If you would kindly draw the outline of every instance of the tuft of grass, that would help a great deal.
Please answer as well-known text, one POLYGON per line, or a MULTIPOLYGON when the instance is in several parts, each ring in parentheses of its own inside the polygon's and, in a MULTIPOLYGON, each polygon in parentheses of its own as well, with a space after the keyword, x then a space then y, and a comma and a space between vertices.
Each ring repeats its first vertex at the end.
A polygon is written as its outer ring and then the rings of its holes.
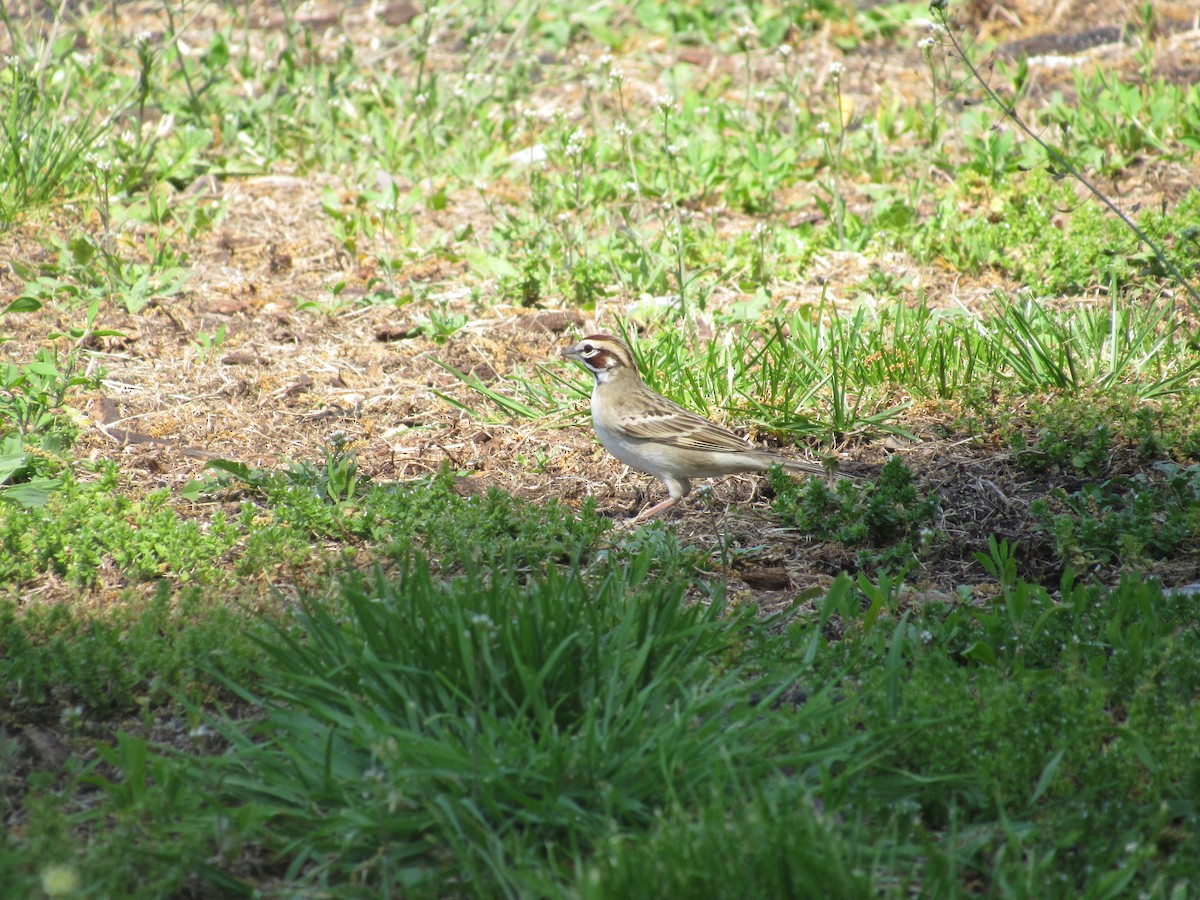
MULTIPOLYGON (((747 321, 736 309, 721 340, 697 341, 683 328, 659 328, 652 337, 639 337, 630 325, 617 329, 629 344, 644 380, 653 389, 710 418, 735 424, 751 424, 778 434, 835 439, 852 434, 904 430, 897 422, 908 404, 894 402, 898 394, 923 399, 955 399, 990 405, 981 385, 992 385, 996 390, 1044 393, 1048 390, 1081 395, 1104 391, 1132 392, 1140 400, 1187 394, 1200 366, 1190 349, 1186 323, 1164 304, 1135 305, 1114 293, 1106 305, 1083 303, 1064 308, 1052 306, 1028 294, 997 294, 986 314, 932 309, 923 297, 915 307, 899 299, 872 309, 863 303, 849 316, 826 316, 823 309, 747 321)), ((506 385, 494 385, 446 366, 485 406, 455 395, 443 394, 454 406, 482 418, 536 418, 569 414, 591 392, 584 376, 571 377, 558 365, 536 365, 531 372, 511 375, 506 385)))
MULTIPOLYGON (((63 89, 73 83, 73 78, 60 79, 51 77, 51 73, 63 71, 74 74, 75 67, 66 57, 73 52, 73 44, 65 43, 46 49, 48 58, 32 64, 33 53, 27 48, 6 58, 4 67, 0 71, 0 90, 6 99, 0 118, 0 182, 6 186, 0 197, 0 223, 10 225, 27 211, 57 200, 64 193, 71 195, 87 192, 90 187, 89 152, 108 128, 99 107, 107 78, 100 76, 101 84, 86 93, 85 106, 80 115, 62 115, 70 94, 63 89)), ((12 37, 15 24, 5 8, 0 17, 12 37)))
MULTIPOLYGON (((805 769, 845 758, 850 745, 805 739, 830 712, 820 692, 786 714, 763 717, 752 685, 755 625, 749 612, 724 620, 719 595, 704 604, 683 603, 687 580, 677 568, 645 551, 583 571, 569 566, 518 580, 511 571, 471 569, 455 578, 439 578, 416 556, 391 579, 349 578, 337 598, 305 601, 294 624, 261 641, 266 660, 261 679, 233 689, 263 710, 256 725, 225 720, 214 724, 232 747, 223 757, 185 760, 186 779, 208 785, 204 792, 233 822, 254 825, 239 838, 286 858, 289 879, 315 887, 353 882, 374 893, 402 883, 409 892, 432 896, 452 885, 468 893, 514 892, 556 882, 573 870, 575 855, 591 853, 617 832, 647 828, 661 810, 716 795, 787 766, 805 769)), ((195 877, 206 877, 197 859, 182 861, 195 877)))
POLYGON ((816 893, 842 898, 866 898, 878 895, 872 884, 878 876, 899 870, 896 850, 862 842, 855 822, 841 822, 822 812, 821 800, 786 782, 780 785, 768 784, 747 796, 717 796, 690 815, 679 811, 661 816, 651 832, 612 840, 592 858, 574 888, 582 898, 643 898, 648 884, 663 896, 701 898, 810 896, 816 893))

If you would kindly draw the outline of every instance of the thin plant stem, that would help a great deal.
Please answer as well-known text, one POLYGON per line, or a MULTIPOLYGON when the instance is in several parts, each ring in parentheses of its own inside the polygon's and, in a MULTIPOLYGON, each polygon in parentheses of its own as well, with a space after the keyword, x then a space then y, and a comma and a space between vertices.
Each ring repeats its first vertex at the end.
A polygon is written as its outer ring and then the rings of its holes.
POLYGON ((947 0, 932 0, 930 7, 931 13, 952 47, 957 59, 963 63, 972 77, 979 83, 989 99, 1025 134, 1038 144, 1055 165, 1073 177, 1114 214, 1144 243, 1150 248, 1159 262, 1178 282, 1188 294, 1194 311, 1200 314, 1200 293, 1189 282, 1154 240, 1131 219, 1060 153, 1044 141, 1030 128, 1013 107, 1004 101, 983 76, 950 26, 947 14, 947 0))

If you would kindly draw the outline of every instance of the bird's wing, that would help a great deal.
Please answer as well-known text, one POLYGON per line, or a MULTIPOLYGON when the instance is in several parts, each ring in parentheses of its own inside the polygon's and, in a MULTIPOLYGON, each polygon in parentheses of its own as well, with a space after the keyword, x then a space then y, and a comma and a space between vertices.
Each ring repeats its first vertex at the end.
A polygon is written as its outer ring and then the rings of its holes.
POLYGON ((648 440, 683 449, 713 451, 744 452, 758 449, 740 437, 667 399, 656 395, 651 403, 638 403, 627 406, 620 418, 621 428, 630 438, 648 440))

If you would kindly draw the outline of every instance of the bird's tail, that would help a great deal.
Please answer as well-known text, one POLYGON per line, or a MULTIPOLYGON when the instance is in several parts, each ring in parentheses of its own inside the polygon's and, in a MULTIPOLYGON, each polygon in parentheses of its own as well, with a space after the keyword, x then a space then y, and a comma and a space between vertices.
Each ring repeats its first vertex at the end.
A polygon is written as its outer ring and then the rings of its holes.
POLYGON ((778 457, 777 461, 787 472, 800 473, 815 475, 832 476, 839 479, 852 479, 852 476, 837 472, 835 466, 826 466, 821 463, 805 460, 796 460, 778 457))

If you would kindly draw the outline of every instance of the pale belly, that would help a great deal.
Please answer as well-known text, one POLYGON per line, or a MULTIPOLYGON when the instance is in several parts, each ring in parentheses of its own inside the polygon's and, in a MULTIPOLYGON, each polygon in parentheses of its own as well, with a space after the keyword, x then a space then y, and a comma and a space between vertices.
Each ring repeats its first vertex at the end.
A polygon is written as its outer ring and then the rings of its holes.
POLYGON ((620 437, 613 431, 609 429, 598 418, 593 417, 594 426, 598 438, 607 451, 626 465, 638 471, 660 477, 664 474, 672 473, 676 469, 666 452, 667 448, 649 441, 632 441, 620 437))
POLYGON ((658 477, 695 478, 714 477, 752 471, 762 471, 769 467, 771 461, 768 455, 760 456, 752 452, 731 452, 692 450, 670 447, 653 441, 633 439, 623 436, 605 422, 603 416, 597 415, 596 404, 592 404, 594 431, 605 449, 624 464, 638 471, 658 477))

